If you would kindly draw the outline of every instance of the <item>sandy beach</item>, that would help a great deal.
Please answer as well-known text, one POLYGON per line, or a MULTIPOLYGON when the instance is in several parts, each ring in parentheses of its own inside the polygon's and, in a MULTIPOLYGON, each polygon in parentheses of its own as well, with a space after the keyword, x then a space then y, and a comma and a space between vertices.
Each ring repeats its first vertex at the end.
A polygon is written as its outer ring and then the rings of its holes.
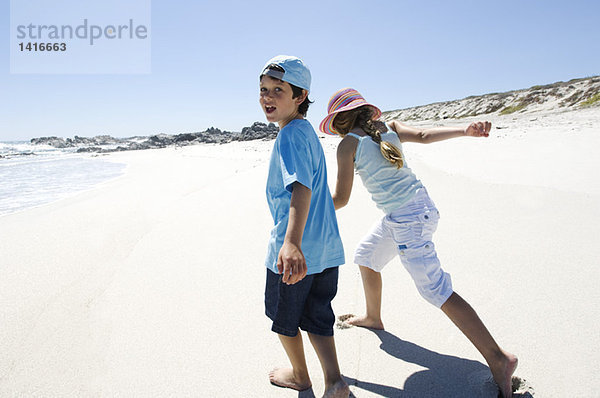
MULTIPOLYGON (((305 342, 314 390, 299 393, 270 386, 267 375, 274 366, 288 366, 286 357, 263 311, 264 259, 271 221, 265 198, 265 184, 272 141, 251 141, 109 154, 104 159, 128 164, 125 175, 70 198, 0 218, 0 397, 109 397, 301 397, 322 396, 323 383, 319 360, 305 342)), ((405 144, 408 163, 428 189, 442 216, 434 239, 444 269, 451 274, 455 290, 470 302, 501 345, 521 359, 515 375, 524 380, 519 390, 521 397, 597 397, 600 393, 600 342, 599 237, 600 233, 600 156, 600 107, 575 111, 489 117, 494 126, 488 139, 462 138, 430 145, 405 144)), ((335 329, 340 367, 355 397, 496 397, 497 393, 484 359, 444 314, 421 299, 397 258, 384 269, 383 319, 387 330, 377 332, 359 328, 335 329)), ((382 216, 357 178, 349 206, 337 213, 347 261, 340 269, 339 292, 333 303, 336 314, 362 313, 364 305, 360 274, 352 261, 355 245, 376 219, 382 216)), ((337 137, 323 137, 331 190, 335 186, 337 137)), ((472 118, 439 122, 423 121, 416 125, 467 124, 472 118)))

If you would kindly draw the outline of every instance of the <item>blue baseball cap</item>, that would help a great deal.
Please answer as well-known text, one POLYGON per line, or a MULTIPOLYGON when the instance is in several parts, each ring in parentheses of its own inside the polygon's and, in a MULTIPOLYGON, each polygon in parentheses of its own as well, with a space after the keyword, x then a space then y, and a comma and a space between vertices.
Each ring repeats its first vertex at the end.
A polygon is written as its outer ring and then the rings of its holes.
POLYGON ((265 75, 282 80, 300 88, 310 91, 311 77, 310 71, 303 62, 302 60, 294 56, 283 55, 279 55, 267 61, 262 71, 261 76, 265 75), (275 65, 283 69, 283 72, 268 67, 272 65, 275 65))

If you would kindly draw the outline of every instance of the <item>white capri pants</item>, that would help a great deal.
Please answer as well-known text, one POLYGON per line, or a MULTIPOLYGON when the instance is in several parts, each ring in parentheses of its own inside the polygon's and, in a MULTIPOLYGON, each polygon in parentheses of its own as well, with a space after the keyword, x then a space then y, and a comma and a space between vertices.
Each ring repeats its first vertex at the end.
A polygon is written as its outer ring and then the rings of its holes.
POLYGON ((370 268, 379 273, 395 255, 399 255, 402 263, 411 276, 419 292, 424 299, 439 308, 443 305, 453 292, 450 275, 442 270, 432 239, 432 235, 436 230, 439 218, 439 212, 430 198, 425 188, 419 188, 416 194, 408 203, 388 214, 376 223, 368 234, 362 239, 356 250, 354 260, 356 264, 370 268))

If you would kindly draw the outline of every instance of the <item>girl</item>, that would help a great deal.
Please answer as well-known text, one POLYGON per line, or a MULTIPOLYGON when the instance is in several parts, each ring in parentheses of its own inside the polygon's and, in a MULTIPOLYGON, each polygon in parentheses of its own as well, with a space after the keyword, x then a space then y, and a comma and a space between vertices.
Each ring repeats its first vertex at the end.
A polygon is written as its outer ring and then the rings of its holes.
POLYGON ((517 366, 517 357, 500 348, 470 305, 452 290, 450 275, 442 270, 432 240, 432 235, 437 226, 439 214, 426 189, 407 166, 401 148, 401 142, 429 143, 462 136, 487 137, 492 125, 488 122, 471 123, 466 129, 448 128, 436 128, 420 130, 406 126, 395 120, 387 124, 377 120, 382 113, 377 107, 368 103, 355 89, 347 88, 336 92, 329 101, 327 117, 320 123, 320 130, 328 134, 339 134, 342 138, 337 151, 338 169, 337 183, 333 199, 336 210, 346 205, 350 196, 355 168, 375 202, 386 214, 360 243, 355 253, 355 261, 360 267, 366 302, 366 315, 359 317, 354 316, 346 321, 353 325, 383 330, 381 318, 381 305, 382 283, 380 271, 395 255, 399 255, 404 266, 411 275, 420 294, 428 301, 442 310, 470 340, 484 357, 504 397, 512 397, 511 377, 517 366))

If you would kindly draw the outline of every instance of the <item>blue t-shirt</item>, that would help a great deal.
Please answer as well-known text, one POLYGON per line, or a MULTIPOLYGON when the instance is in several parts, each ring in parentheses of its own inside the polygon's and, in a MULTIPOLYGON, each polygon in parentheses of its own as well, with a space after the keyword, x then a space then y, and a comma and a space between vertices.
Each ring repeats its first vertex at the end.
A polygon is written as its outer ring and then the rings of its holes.
POLYGON ((338 266, 345 262, 343 248, 339 232, 332 198, 327 183, 327 173, 324 153, 319 139, 310 123, 304 119, 294 119, 278 133, 271 156, 266 192, 268 205, 274 221, 274 227, 271 232, 265 266, 277 274, 277 258, 285 237, 288 223, 291 198, 292 184, 298 182, 311 190, 311 199, 309 212, 302 240, 301 248, 307 263, 307 274, 319 273, 328 268, 338 266))

